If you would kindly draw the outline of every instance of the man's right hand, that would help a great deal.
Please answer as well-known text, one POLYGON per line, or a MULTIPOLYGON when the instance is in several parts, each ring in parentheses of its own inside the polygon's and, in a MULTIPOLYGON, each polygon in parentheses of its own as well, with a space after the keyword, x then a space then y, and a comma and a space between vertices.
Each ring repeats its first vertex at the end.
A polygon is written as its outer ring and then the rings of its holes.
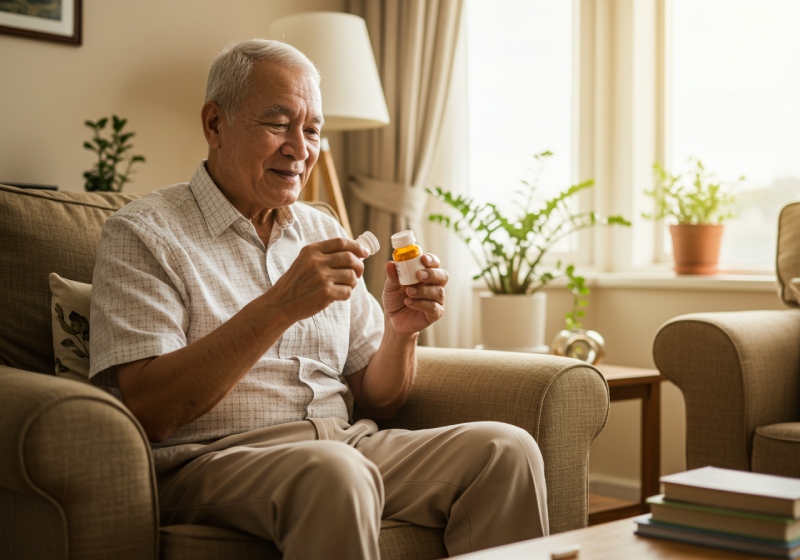
POLYGON ((335 238, 307 245, 300 252, 297 258, 284 275, 262 297, 282 307, 293 322, 310 317, 326 308, 335 301, 343 301, 349 299, 358 279, 363 275, 364 265, 362 259, 369 255, 368 251, 356 241, 343 238, 335 238))

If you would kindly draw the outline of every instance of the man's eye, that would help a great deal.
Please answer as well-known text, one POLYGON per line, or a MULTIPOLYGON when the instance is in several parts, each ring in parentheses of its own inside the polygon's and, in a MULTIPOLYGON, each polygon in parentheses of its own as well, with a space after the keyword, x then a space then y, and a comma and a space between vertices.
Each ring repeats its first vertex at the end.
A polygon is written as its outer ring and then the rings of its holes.
POLYGON ((306 134, 310 136, 315 137, 319 135, 319 130, 311 128, 307 129, 306 130, 306 134))
POLYGON ((284 123, 269 123, 269 127, 282 130, 288 129, 288 124, 284 123))

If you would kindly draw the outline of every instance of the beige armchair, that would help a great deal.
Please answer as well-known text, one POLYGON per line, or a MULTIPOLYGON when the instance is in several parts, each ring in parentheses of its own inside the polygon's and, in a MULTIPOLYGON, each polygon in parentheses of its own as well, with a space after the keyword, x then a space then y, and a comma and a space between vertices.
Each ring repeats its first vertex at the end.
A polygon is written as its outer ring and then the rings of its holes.
POLYGON ((800 477, 800 313, 798 296, 791 288, 792 279, 800 278, 800 202, 783 208, 779 221, 777 256, 778 293, 790 310, 690 314, 674 318, 661 327, 654 342, 654 357, 657 368, 682 390, 686 404, 686 439, 687 467, 691 469, 707 465, 796 477, 800 477))
MULTIPOLYGON (((105 218, 133 197, 117 194, 38 192, 0 186, 0 388, 0 558, 165 559, 281 558, 274 545, 231 530, 192 525, 161 526, 150 448, 141 426, 123 404, 92 385, 54 376, 48 273, 90 283, 98 238, 105 218)), ((481 351, 420 348, 418 376, 404 411, 387 425, 414 429, 484 419, 505 421, 526 428, 537 440, 544 455, 551 529, 555 533, 587 525, 588 448, 605 424, 608 411, 608 387, 596 369, 585 363, 549 356, 481 351)), ((397 522, 384 522, 379 540, 383 559, 431 559, 446 556, 441 531, 397 522)))

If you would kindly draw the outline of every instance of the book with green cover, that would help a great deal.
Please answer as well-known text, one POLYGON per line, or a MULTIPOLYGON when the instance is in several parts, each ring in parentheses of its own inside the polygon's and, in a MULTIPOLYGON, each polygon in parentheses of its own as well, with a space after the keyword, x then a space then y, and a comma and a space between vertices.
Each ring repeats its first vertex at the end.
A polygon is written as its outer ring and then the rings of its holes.
POLYGON ((658 522, 651 519, 650 514, 635 517, 637 535, 665 539, 685 543, 771 557, 792 559, 800 557, 800 542, 796 541, 794 543, 776 542, 726 534, 658 522))
POLYGON ((661 522, 704 529, 731 534, 735 534, 776 541, 790 542, 800 539, 800 519, 768 515, 725 508, 720 508, 675 501, 665 500, 663 494, 649 498, 647 502, 650 506, 653 520, 661 522))
POLYGON ((711 467, 702 468, 660 477, 664 487, 664 492, 666 500, 686 502, 716 507, 735 509, 785 517, 800 518, 800 479, 711 467))

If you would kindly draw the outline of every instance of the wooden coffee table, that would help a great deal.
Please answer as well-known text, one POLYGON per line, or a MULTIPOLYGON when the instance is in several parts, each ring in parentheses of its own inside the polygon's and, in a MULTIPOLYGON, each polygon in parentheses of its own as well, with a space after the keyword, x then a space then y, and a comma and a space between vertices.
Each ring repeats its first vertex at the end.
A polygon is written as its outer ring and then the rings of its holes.
POLYGON ((633 518, 629 518, 558 534, 553 536, 536 539, 462 555, 456 557, 465 560, 550 560, 550 553, 554 550, 572 545, 579 544, 581 549, 575 560, 622 560, 711 559, 741 560, 761 557, 680 543, 672 541, 639 536, 635 534, 635 525, 633 518))

